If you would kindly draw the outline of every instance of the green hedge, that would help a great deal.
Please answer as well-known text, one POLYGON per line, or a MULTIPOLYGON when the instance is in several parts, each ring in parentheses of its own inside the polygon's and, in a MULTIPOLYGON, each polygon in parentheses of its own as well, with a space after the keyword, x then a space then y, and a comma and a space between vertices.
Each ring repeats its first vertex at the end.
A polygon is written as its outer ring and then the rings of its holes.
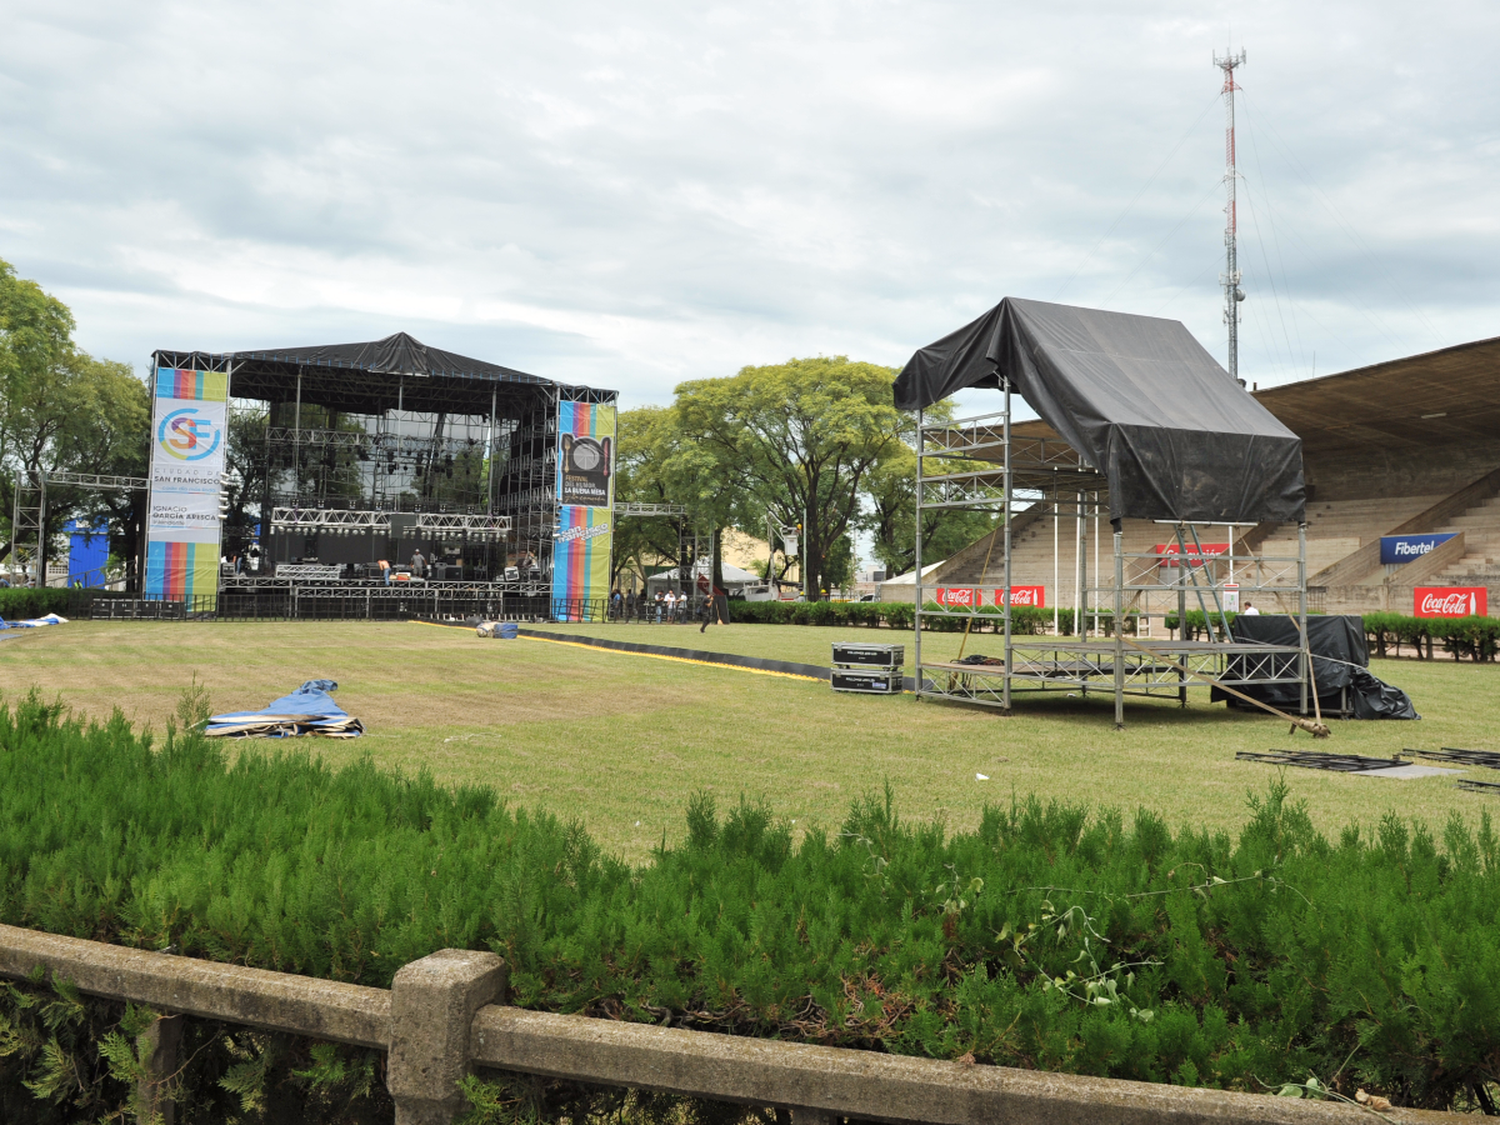
POLYGON ((753 602, 736 600, 730 603, 730 618, 735 623, 794 625, 888 627, 902 629, 911 629, 915 610, 910 603, 856 602, 783 602, 777 601, 753 602))
POLYGON ((1476 616, 1457 618, 1426 618, 1390 613, 1364 614, 1364 627, 1373 656, 1401 655, 1404 646, 1413 649, 1419 658, 1433 659, 1435 643, 1440 642, 1444 651, 1459 659, 1475 661, 1494 661, 1500 648, 1500 619, 1476 616))
MULTIPOLYGON (((703 796, 689 806, 686 836, 636 870, 602 853, 581 828, 506 807, 491 791, 393 775, 365 761, 336 771, 301 753, 236 753, 169 729, 159 746, 120 719, 87 727, 32 697, 0 711, 0 919, 13 925, 384 987, 401 964, 443 947, 491 948, 509 961, 514 1001, 526 1007, 985 1063, 1253 1091, 1314 1077, 1345 1091, 1364 1085, 1408 1106, 1453 1107, 1500 1073, 1500 843, 1486 813, 1476 835, 1455 815, 1440 835, 1389 814, 1373 832, 1350 827, 1335 842, 1320 836, 1280 782, 1252 800, 1239 836, 1167 827, 1158 817, 1020 800, 985 810, 978 831, 947 835, 940 825, 899 821, 889 795, 857 801, 838 834, 809 833, 800 843, 760 807, 742 802, 722 817, 703 796)), ((370 1105, 368 1054, 306 1051, 300 1072, 283 1040, 213 1034, 198 1036, 183 1095, 206 1119, 231 1090, 266 1100, 270 1073, 370 1105)), ((1 1095, 14 1105, 22 1077, 45 1092, 49 1073, 130 1072, 102 1024, 76 1017, 69 1046, 49 1050, 40 994, 5 986, 0 1011, 15 1047, 0 1068, 1 1095)), ((202 700, 185 702, 184 721, 203 714, 202 700)), ((108 1109, 108 1080, 89 1110, 108 1109)))
MULTIPOLYGON (((1424 659, 1432 659, 1436 645, 1457 658, 1475 661, 1495 661, 1500 647, 1500 619, 1476 616, 1460 618, 1424 618, 1392 613, 1378 612, 1363 614, 1363 626, 1372 657, 1401 656, 1404 647, 1424 659)), ((1191 610, 1186 614, 1188 639, 1207 636, 1207 625, 1202 610, 1191 610)), ((1167 629, 1176 630, 1179 624, 1178 615, 1170 612, 1164 620, 1167 629)), ((1229 614, 1232 623, 1235 615, 1229 614)))
POLYGON ((0 589, 0 619, 13 620, 33 618, 55 613, 64 616, 87 616, 95 591, 57 587, 37 588, 12 587, 0 589))
MULTIPOLYGON (((735 623, 884 627, 909 630, 913 628, 914 607, 911 603, 891 602, 828 602, 806 603, 736 601, 731 604, 731 618, 735 623)), ((1019 605, 1012 610, 1012 629, 1017 634, 1050 633, 1054 619, 1052 610, 1019 605)), ((924 624, 924 629, 937 632, 962 632, 970 618, 965 614, 941 615, 943 610, 934 602, 924 604, 924 624)), ((970 628, 975 632, 1003 632, 1003 623, 999 607, 985 606, 970 628)), ((1064 635, 1072 630, 1073 610, 1059 610, 1064 635)), ((1110 615, 1101 611, 1098 616, 1102 628, 1108 622, 1110 615)))

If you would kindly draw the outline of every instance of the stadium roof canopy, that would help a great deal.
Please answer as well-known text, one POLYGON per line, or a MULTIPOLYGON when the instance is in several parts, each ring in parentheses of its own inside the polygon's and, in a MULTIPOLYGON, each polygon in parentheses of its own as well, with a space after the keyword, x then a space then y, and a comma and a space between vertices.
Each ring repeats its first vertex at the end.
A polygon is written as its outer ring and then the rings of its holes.
POLYGON ((488 414, 494 405, 503 416, 517 400, 533 400, 538 393, 594 401, 612 398, 614 393, 558 384, 545 378, 426 345, 402 331, 371 342, 258 349, 224 353, 156 351, 157 367, 230 372, 230 396, 272 402, 291 402, 299 396, 302 402, 347 412, 378 415, 397 408, 408 411, 488 414))
MULTIPOLYGON (((1496 337, 1312 379, 1256 390, 1253 396, 1302 439, 1303 458, 1353 456, 1500 441, 1500 339, 1496 337)), ((1048 442, 1059 459, 1066 445, 1052 427, 1040 419, 1014 423, 1012 433, 1018 439, 1048 442)))
POLYGON ((1256 391, 1253 396, 1302 438, 1304 456, 1417 448, 1498 440, 1500 436, 1500 338, 1491 338, 1317 378, 1256 391))

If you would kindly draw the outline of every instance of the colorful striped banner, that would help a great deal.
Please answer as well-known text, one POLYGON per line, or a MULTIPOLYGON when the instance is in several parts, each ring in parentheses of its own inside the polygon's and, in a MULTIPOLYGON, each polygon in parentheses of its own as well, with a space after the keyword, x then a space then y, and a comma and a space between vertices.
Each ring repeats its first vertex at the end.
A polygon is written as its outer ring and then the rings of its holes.
POLYGON ((226 372, 160 368, 155 370, 152 433, 151 488, 147 517, 145 597, 152 600, 185 601, 198 598, 197 608, 210 608, 217 593, 221 535, 217 505, 226 450, 229 377, 226 372))
MULTIPOLYGON (((597 465, 593 467, 594 476, 582 471, 583 487, 590 493, 609 497, 604 505, 559 504, 559 527, 554 537, 552 591, 554 604, 609 597, 611 575, 612 537, 613 464, 605 464, 601 474, 597 465)), ((558 425, 559 451, 556 486, 559 502, 570 490, 564 488, 564 472, 568 449, 586 442, 595 458, 606 456, 612 461, 616 430, 616 406, 563 400, 559 405, 558 425)), ((575 470, 575 486, 580 477, 575 470)))
POLYGON ((145 599, 152 600, 187 601, 198 595, 217 595, 219 552, 217 544, 164 541, 148 543, 145 599))
POLYGON ((554 547, 553 599, 571 601, 608 596, 609 588, 612 538, 611 509, 564 506, 560 509, 559 524, 554 547))
POLYGON ((221 402, 227 401, 228 377, 227 372, 197 371, 178 369, 158 368, 156 374, 155 397, 161 399, 179 399, 221 402))

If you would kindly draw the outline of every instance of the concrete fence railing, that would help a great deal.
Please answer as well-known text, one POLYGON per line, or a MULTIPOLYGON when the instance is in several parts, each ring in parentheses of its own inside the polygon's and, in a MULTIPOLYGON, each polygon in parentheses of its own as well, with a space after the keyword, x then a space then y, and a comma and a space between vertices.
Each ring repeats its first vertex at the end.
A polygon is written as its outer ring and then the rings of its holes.
MULTIPOLYGON (((145 1004, 165 1014, 150 1031, 145 1061, 148 1077, 138 1096, 142 1116, 175 1117, 164 1079, 176 1071, 182 1016, 196 1016, 388 1051, 387 1082, 399 1125, 447 1125, 464 1109, 457 1083, 475 1066, 595 1083, 648 1089, 786 1110, 794 1125, 825 1125, 839 1118, 902 1123, 1053 1125, 1076 1122, 1091 1125, 1275 1125, 1376 1121, 1375 1115, 1346 1105, 948 1062, 527 1011, 504 1006, 505 966, 494 954, 445 949, 399 969, 390 991, 127 948, 0 925, 0 976, 26 978, 40 965, 51 979, 69 980, 84 994, 145 1004)), ((1384 1118, 1407 1122, 1456 1120, 1453 1115, 1397 1109, 1384 1118)))

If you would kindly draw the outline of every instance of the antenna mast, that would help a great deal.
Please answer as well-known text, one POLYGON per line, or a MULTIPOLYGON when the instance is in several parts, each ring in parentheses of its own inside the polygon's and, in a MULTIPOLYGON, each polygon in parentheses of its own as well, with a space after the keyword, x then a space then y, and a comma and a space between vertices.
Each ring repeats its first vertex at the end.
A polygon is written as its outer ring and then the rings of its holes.
POLYGON ((1238 375, 1238 344, 1239 305, 1246 297, 1240 286, 1241 275, 1237 263, 1237 210, 1236 195, 1237 181, 1235 131, 1235 92, 1240 89, 1235 82, 1235 68, 1246 63, 1246 53, 1243 48, 1238 54, 1214 55, 1214 63, 1224 74, 1223 94, 1226 106, 1226 171, 1224 177, 1227 191, 1225 243, 1226 251, 1226 269, 1220 278, 1224 293, 1224 318, 1228 331, 1228 373, 1243 385, 1238 375))

